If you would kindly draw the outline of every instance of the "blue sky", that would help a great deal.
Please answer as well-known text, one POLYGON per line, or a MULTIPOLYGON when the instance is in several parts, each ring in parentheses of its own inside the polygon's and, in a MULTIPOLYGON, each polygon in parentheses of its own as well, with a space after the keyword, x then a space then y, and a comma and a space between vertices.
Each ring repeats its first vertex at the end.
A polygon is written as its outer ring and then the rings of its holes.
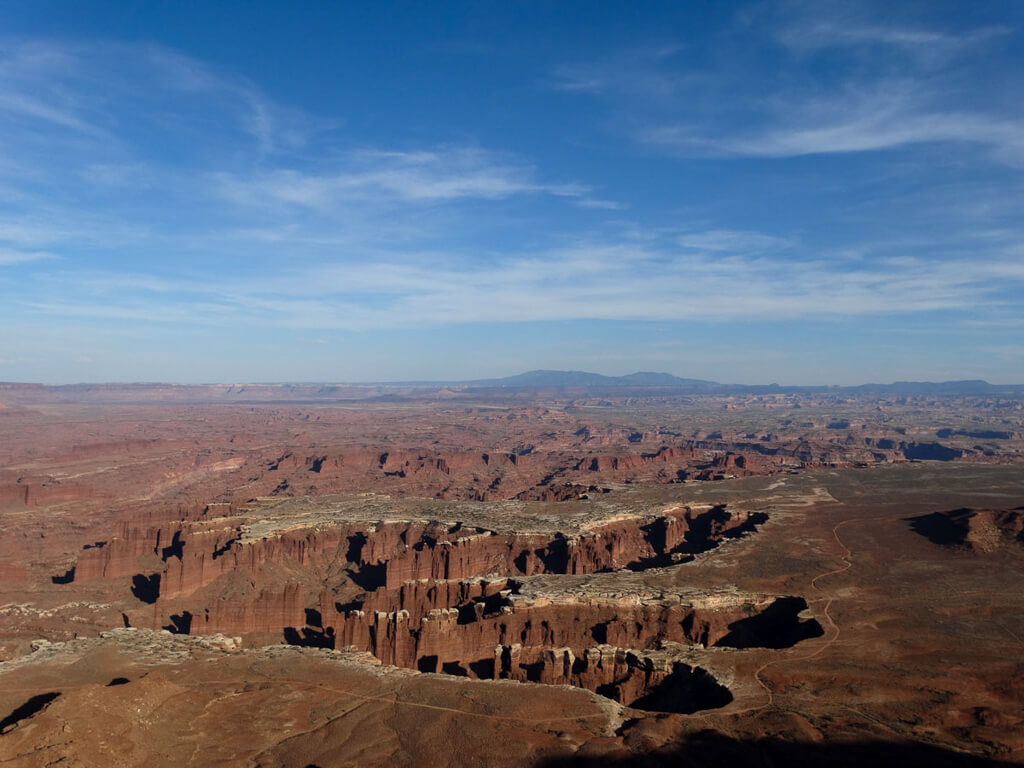
POLYGON ((573 368, 615 374, 647 369, 730 382, 853 383, 902 379, 1024 381, 1024 2, 957 2, 551 3, 90 3, 8 2, 0 19, 0 381, 368 381, 489 377, 535 368, 573 368))

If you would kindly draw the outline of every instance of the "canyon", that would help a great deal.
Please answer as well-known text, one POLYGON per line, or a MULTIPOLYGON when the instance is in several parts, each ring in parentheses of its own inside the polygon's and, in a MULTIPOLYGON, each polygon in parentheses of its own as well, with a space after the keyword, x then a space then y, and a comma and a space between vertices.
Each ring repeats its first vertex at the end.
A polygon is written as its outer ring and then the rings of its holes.
POLYGON ((672 395, 658 390, 468 394, 461 404, 448 395, 331 390, 330 401, 265 402, 275 391, 256 390, 253 401, 185 389, 95 388, 85 396, 9 387, 0 391, 0 608, 0 754, 14 765, 102 761, 112 748, 124 765, 216 764, 218 759, 253 765, 446 764, 496 738, 502 752, 481 764, 670 764, 707 743, 741 763, 813 744, 850 743, 850 755, 928 755, 927 765, 1018 762, 1024 752, 1024 665, 1006 646, 1024 634, 1024 603, 1010 585, 1024 575, 1024 426, 1018 401, 1006 396, 672 395), (94 712, 100 733, 120 732, 116 747, 83 731, 87 711, 94 712), (213 707, 239 732, 222 743, 207 714, 213 707), (173 736, 194 751, 187 759, 175 751, 173 736))
MULTIPOLYGON (((387 499, 319 497, 315 503, 264 502, 230 517, 206 517, 226 511, 206 509, 199 519, 164 527, 123 527, 121 535, 89 546, 67 574, 53 577, 61 585, 98 579, 131 580, 133 596, 151 608, 125 611, 125 625, 164 628, 174 633, 238 635, 253 643, 282 639, 293 644, 367 651, 388 665, 468 677, 580 685, 634 706, 670 681, 678 692, 683 678, 694 677, 693 686, 709 688, 708 700, 727 703, 731 696, 708 675, 668 656, 647 654, 669 643, 713 645, 770 611, 783 598, 755 595, 677 597, 639 603, 630 593, 595 598, 563 595, 559 589, 535 590, 530 577, 541 574, 580 575, 670 567, 755 530, 769 518, 763 513, 732 514, 720 506, 705 510, 669 509, 656 516, 640 516, 623 501, 590 508, 585 525, 562 514, 554 531, 542 504, 505 504, 499 513, 466 505, 433 504, 429 517, 398 522, 377 520, 379 514, 392 511, 387 499), (475 511, 476 520, 442 521, 441 514, 475 511), (240 596, 234 586, 246 579, 260 589, 240 596), (133 573, 147 560, 157 571, 133 573)), ((800 622, 812 628, 821 634, 820 624, 812 619, 800 622)), ((405 515, 419 511, 416 505, 406 505, 405 515)))

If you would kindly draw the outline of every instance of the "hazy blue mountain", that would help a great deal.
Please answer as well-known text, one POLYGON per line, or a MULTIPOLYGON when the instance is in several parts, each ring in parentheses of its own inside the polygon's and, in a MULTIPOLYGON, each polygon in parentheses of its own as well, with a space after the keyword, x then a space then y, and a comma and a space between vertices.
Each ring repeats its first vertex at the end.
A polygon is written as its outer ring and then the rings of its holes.
POLYGON ((780 385, 775 383, 759 385, 724 384, 708 380, 678 377, 664 372, 638 372, 622 376, 609 376, 581 371, 535 370, 507 377, 463 382, 462 385, 472 388, 580 388, 596 390, 618 388, 660 388, 680 394, 768 394, 791 393, 797 394, 828 393, 851 395, 864 394, 906 396, 961 396, 1024 392, 1024 385, 994 385, 982 380, 972 380, 937 382, 917 382, 899 381, 887 384, 873 383, 851 386, 805 385, 780 385))
POLYGON ((550 388, 569 387, 665 387, 695 389, 710 391, 723 387, 716 382, 678 377, 666 373, 650 372, 639 372, 624 376, 610 376, 580 371, 535 370, 508 377, 467 382, 468 385, 478 387, 504 387, 508 388, 525 387, 550 388))
POLYGON ((961 380, 959 381, 933 382, 913 381, 899 381, 888 384, 867 384, 845 388, 853 391, 872 392, 883 392, 892 394, 921 395, 925 394, 948 395, 990 394, 996 392, 1008 390, 1019 390, 1021 385, 995 385, 983 380, 961 380))

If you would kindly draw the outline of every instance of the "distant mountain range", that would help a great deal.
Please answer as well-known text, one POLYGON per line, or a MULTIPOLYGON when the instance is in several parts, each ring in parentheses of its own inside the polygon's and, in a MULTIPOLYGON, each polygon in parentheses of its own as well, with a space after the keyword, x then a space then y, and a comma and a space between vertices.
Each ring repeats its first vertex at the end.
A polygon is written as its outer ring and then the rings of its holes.
POLYGON ((179 403, 187 402, 280 403, 374 400, 382 401, 433 398, 492 399, 541 392, 567 396, 732 395, 783 394, 858 396, 1006 396, 1024 399, 1024 385, 994 385, 982 380, 935 382, 900 382, 849 386, 738 385, 676 376, 660 372, 639 372, 622 376, 609 376, 581 371, 535 370, 508 377, 465 381, 430 381, 362 383, 249 383, 186 385, 159 383, 120 383, 57 385, 0 382, 0 409, 19 404, 52 402, 179 403))
POLYGON ((622 376, 610 376, 580 371, 536 370, 508 377, 461 382, 460 386, 476 388, 531 389, 571 388, 592 389, 657 388, 675 393, 708 394, 747 394, 832 392, 839 394, 881 394, 902 396, 925 395, 983 395, 1024 392, 1024 385, 994 385, 982 380, 970 380, 939 382, 914 382, 900 381, 889 384, 872 383, 852 386, 802 385, 797 386, 776 384, 754 385, 725 384, 708 380, 678 377, 664 372, 639 372, 622 376))

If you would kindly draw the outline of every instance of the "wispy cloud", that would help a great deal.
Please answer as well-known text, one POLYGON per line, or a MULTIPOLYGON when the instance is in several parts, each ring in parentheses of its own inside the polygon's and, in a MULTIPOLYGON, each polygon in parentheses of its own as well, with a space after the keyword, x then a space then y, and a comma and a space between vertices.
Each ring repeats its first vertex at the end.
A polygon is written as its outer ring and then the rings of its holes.
POLYGON ((851 87, 839 96, 814 94, 777 96, 763 112, 757 128, 714 135, 701 126, 690 124, 662 125, 643 132, 643 139, 692 155, 710 154, 779 158, 819 154, 846 153, 891 149, 916 144, 945 142, 973 144, 989 148, 999 160, 1016 165, 1024 164, 1024 121, 981 113, 945 110, 927 86, 909 81, 878 82, 869 87, 851 87))
POLYGON ((467 144, 393 149, 333 141, 336 123, 276 105, 253 84, 166 49, 147 45, 9 42, 0 45, 0 94, 0 143, 13 148, 0 168, 0 183, 9 182, 12 192, 0 207, 0 265, 15 267, 40 262, 32 272, 20 270, 20 289, 4 296, 31 317, 189 326, 266 323, 313 329, 388 327, 410 322, 460 323, 486 316, 513 317, 515 305, 535 301, 529 292, 549 293, 545 279, 568 280, 571 274, 597 275, 605 267, 591 258, 555 258, 551 270, 539 257, 517 258, 500 251, 469 251, 463 242, 500 219, 481 218, 481 207, 502 201, 548 199, 599 212, 625 209, 623 204, 600 195, 590 185, 550 178, 525 158, 467 144), (86 257, 65 259, 47 271, 45 261, 66 250, 86 257), (443 242, 448 250, 428 251, 431 242, 443 242), (54 132, 44 142, 35 141, 41 130, 54 132))
POLYGON ((66 300, 27 304, 30 311, 53 315, 195 323, 255 322, 307 329, 357 329, 495 322, 601 319, 610 320, 680 320, 713 317, 720 319, 895 315, 942 311, 975 311, 982 302, 994 307, 1007 304, 1006 290, 1024 286, 1024 265, 1010 255, 979 262, 956 259, 936 260, 906 256, 853 264, 795 258, 790 252, 774 256, 730 252, 743 241, 784 250, 784 240, 755 233, 708 233, 696 236, 682 250, 668 245, 656 248, 624 244, 591 244, 508 259, 496 264, 474 264, 463 255, 425 254, 401 260, 349 263, 279 271, 261 277, 212 285, 133 279, 130 292, 118 275, 104 288, 102 275, 89 283, 104 299, 83 304, 74 300, 71 286, 50 285, 49 292, 66 300), (693 248, 698 240, 706 241, 702 250, 693 248))
POLYGON ((118 253, 178 254, 214 250, 228 242, 277 242, 314 260, 322 254, 308 251, 342 246, 368 239, 393 241, 470 232, 485 226, 479 212, 464 213, 474 201, 550 198, 596 212, 622 209, 624 205, 575 180, 549 178, 528 159, 483 148, 466 138, 462 143, 395 147, 377 146, 344 134, 342 118, 311 114, 271 99, 256 84, 167 48, 146 44, 0 40, 0 243, 18 251, 90 247, 118 253), (430 220, 417 212, 429 205, 430 220))
POLYGON ((315 135, 340 129, 345 123, 341 117, 328 118, 312 115, 274 102, 258 86, 239 76, 217 71, 205 64, 173 50, 158 46, 149 45, 144 47, 142 53, 144 60, 153 67, 155 80, 169 89, 214 98, 233 106, 239 126, 255 140, 262 156, 281 150, 291 150, 305 145, 315 135))
POLYGON ((183 118, 195 123, 213 118, 227 119, 250 138, 263 155, 280 148, 291 148, 317 132, 336 129, 341 120, 318 118, 274 103, 257 86, 238 76, 219 72, 203 63, 172 50, 152 44, 7 40, 0 41, 0 119, 17 128, 17 123, 43 125, 73 131, 87 138, 115 145, 127 142, 123 124, 126 116, 165 133, 164 120, 181 127, 183 118), (169 106, 174 96, 188 95, 203 103, 202 114, 192 114, 169 106), (137 108, 126 113, 122 106, 130 99, 137 108))
MULTIPOLYGON (((901 15, 872 3, 785 2, 756 5, 740 13, 734 34, 714 42, 721 47, 714 70, 692 65, 688 56, 662 55, 657 44, 646 52, 630 49, 602 59, 561 65, 554 70, 554 84, 565 92, 597 94, 609 101, 609 125, 642 142, 683 157, 749 157, 780 158, 875 151, 929 144, 949 144, 966 152, 979 147, 998 163, 1024 167, 1024 113, 996 91, 987 101, 977 84, 962 80, 958 59, 1000 46, 1015 33, 1008 26, 996 25, 952 29, 901 15), (773 61, 770 71, 761 68, 764 59, 773 61)), ((1007 91, 1019 73, 999 72, 1007 91)))
POLYGON ((533 167, 509 163, 481 149, 451 147, 418 152, 362 151, 352 153, 336 164, 337 168, 332 172, 282 169, 245 176, 234 174, 217 174, 213 177, 222 196, 236 203, 255 205, 289 204, 318 209, 330 208, 349 200, 395 200, 409 202, 447 201, 463 198, 499 199, 525 194, 540 194, 579 199, 585 203, 590 190, 583 185, 540 182, 533 167))
POLYGON ((0 266, 8 266, 41 261, 56 258, 55 254, 45 251, 20 251, 4 248, 0 248, 0 266))
POLYGON ((874 24, 846 24, 833 18, 828 20, 819 18, 800 24, 795 24, 782 30, 778 38, 790 48, 801 50, 814 50, 838 46, 880 45, 915 48, 923 47, 934 50, 954 51, 1010 34, 1012 29, 1004 26, 982 28, 962 34, 952 34, 923 28, 890 26, 874 24))
POLYGON ((579 207, 609 210, 624 210, 629 207, 625 204, 617 201, 587 197, 579 197, 574 201, 579 207))
POLYGON ((755 253, 778 249, 793 245, 793 240, 763 233, 731 230, 707 230, 687 233, 679 236, 678 243, 685 248, 702 251, 741 253, 755 253))
POLYGON ((966 49, 1011 34, 1013 29, 1004 25, 988 25, 965 29, 942 28, 937 24, 895 13, 880 14, 877 7, 869 3, 850 4, 831 0, 799 1, 762 6, 746 14, 744 20, 749 24, 761 24, 774 31, 775 39, 790 50, 801 53, 811 53, 835 48, 873 49, 876 56, 879 47, 893 49, 915 58, 927 65, 938 64, 966 49))

